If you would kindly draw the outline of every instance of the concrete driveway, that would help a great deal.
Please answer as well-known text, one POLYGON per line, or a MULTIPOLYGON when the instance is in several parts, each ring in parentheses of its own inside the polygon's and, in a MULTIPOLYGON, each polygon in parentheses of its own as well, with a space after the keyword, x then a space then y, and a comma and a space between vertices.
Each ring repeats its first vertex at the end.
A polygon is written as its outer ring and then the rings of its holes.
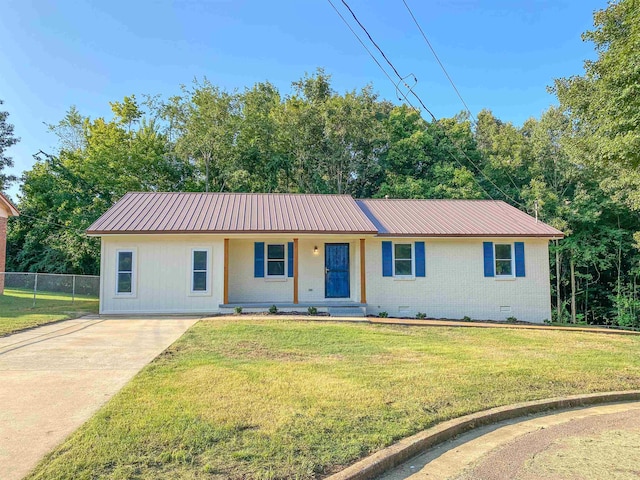
POLYGON ((122 319, 85 318, 67 321, 0 338, 0 479, 7 480, 21 479, 34 467, 41 458, 81 425, 132 378, 138 371, 170 345, 196 322, 196 318, 122 319))

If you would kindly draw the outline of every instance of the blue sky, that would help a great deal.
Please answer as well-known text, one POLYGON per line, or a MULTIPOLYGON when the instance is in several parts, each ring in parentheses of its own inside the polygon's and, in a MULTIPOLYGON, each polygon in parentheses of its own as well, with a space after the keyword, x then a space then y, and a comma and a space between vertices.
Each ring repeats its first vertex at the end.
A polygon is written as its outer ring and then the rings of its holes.
MULTIPOLYGON (((32 165, 35 151, 54 151, 55 139, 47 130, 46 124, 58 122, 72 104, 88 117, 110 116, 109 101, 120 100, 126 95, 159 94, 166 96, 178 93, 180 85, 205 76, 213 83, 232 91, 266 79, 288 94, 291 82, 321 66, 332 75, 334 88, 340 92, 372 84, 382 97, 396 101, 395 89, 325 0, 265 0, 103 1, 69 0, 49 1, 4 0, 0 17, 0 95, 21 142, 8 151, 16 162, 12 173, 19 175, 32 165)), ((519 125, 530 116, 537 116, 556 100, 545 91, 554 78, 582 73, 583 60, 594 56, 592 45, 582 42, 579 34, 592 27, 592 11, 607 7, 604 0, 407 0, 430 40, 473 113, 488 107, 501 119, 519 125)), ((349 0, 349 4, 403 76, 412 72, 419 79, 415 90, 437 117, 453 116, 463 108, 412 21, 401 0, 349 0)), ((332 0, 350 20, 340 0, 332 0)), ((8 192, 15 197, 17 185, 8 192)))

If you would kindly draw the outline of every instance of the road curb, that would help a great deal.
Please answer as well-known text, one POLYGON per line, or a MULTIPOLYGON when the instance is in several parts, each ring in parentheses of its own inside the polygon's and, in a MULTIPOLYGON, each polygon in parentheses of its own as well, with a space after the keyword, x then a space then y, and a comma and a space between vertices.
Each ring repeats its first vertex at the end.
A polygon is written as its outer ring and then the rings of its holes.
POLYGON ((486 410, 447 421, 402 440, 372 455, 357 462, 344 470, 325 478, 325 480, 370 480, 428 449, 466 432, 485 425, 550 410, 565 409, 598 404, 611 403, 640 400, 640 390, 634 390, 569 396, 521 403, 486 410))

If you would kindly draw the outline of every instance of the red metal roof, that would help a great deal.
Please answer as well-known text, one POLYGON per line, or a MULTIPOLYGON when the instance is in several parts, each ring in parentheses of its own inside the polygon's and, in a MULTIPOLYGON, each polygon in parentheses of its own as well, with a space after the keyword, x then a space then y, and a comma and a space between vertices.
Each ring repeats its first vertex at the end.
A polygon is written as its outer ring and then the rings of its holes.
POLYGON ((473 200, 426 200, 374 199, 356 200, 346 195, 217 193, 128 193, 86 230, 90 234, 144 233, 365 233, 385 236, 462 237, 563 237, 562 232, 536 220, 527 214, 501 201, 473 200))
POLYGON ((394 236, 405 236, 450 237, 463 236, 478 237, 564 237, 562 232, 501 201, 475 200, 415 200, 393 199, 367 199, 356 201, 378 229, 379 235, 394 236))
POLYGON ((88 228, 87 233, 92 234, 119 233, 255 233, 377 233, 376 228, 358 207, 354 199, 347 195, 273 194, 226 193, 154 193, 128 193, 88 228))

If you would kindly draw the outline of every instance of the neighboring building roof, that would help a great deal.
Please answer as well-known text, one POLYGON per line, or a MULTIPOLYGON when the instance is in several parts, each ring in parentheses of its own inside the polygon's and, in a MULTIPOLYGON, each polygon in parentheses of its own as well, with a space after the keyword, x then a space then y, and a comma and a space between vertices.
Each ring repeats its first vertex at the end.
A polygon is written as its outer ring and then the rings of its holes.
POLYGON ((356 201, 367 216, 372 220, 381 236, 465 237, 564 237, 562 232, 501 201, 475 200, 421 200, 387 199, 365 199, 356 201))
POLYGON ((122 233, 331 233, 377 233, 376 228, 358 207, 354 199, 347 195, 216 193, 128 193, 87 229, 88 234, 122 233))
POLYGON ((9 198, 1 192, 0 193, 0 207, 5 207, 9 214, 9 216, 19 216, 19 213, 17 209, 13 204, 9 198))

